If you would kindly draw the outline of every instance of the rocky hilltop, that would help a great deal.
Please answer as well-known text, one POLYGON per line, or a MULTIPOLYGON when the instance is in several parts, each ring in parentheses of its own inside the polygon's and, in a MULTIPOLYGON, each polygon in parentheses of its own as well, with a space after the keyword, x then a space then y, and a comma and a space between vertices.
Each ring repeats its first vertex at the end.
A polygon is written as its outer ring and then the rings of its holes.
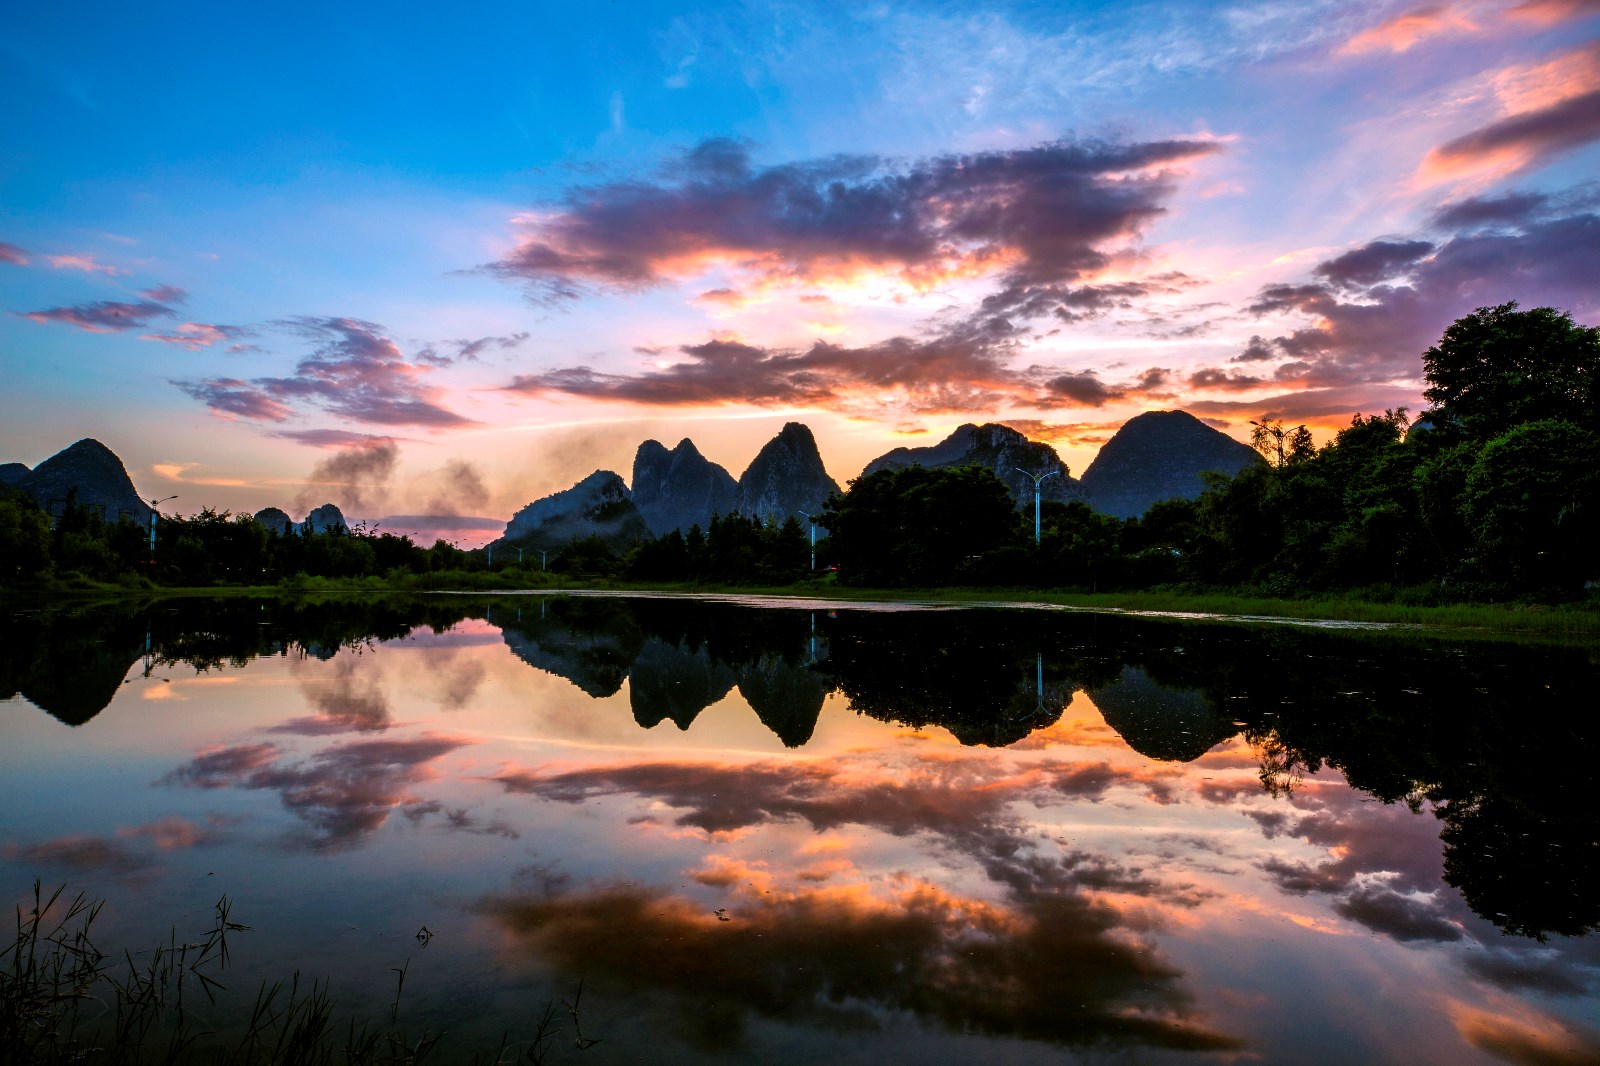
POLYGON ((309 512, 305 521, 296 523, 282 508, 268 507, 256 512, 253 517, 259 523, 271 531, 281 535, 291 533, 348 530, 349 526, 339 507, 329 502, 309 512))
POLYGON ((839 486, 827 473, 811 430, 803 424, 790 422, 761 449, 739 480, 733 507, 741 515, 763 518, 771 517, 779 521, 803 511, 817 515, 829 495, 840 491, 839 486))
POLYGON ((649 537, 649 530, 625 483, 619 475, 611 471, 598 470, 570 488, 542 498, 525 506, 511 518, 502 536, 491 547, 555 547, 576 539, 599 536, 614 548, 624 548, 649 537))
POLYGON ((968 423, 961 426, 938 444, 917 448, 899 447, 870 462, 863 472, 863 477, 882 470, 916 466, 931 468, 949 468, 975 465, 991 470, 1008 486, 1019 507, 1033 504, 1034 484, 1018 470, 1040 474, 1054 469, 1058 474, 1040 481, 1039 488, 1042 499, 1066 502, 1085 499, 1085 493, 1079 482, 1071 477, 1069 469, 1050 445, 1030 440, 1012 428, 996 423, 977 425, 968 423))
POLYGON ((1127 421, 1101 449, 1083 475, 1082 484, 1093 509, 1119 518, 1140 517, 1154 502, 1175 497, 1195 499, 1204 488, 1202 473, 1212 471, 1230 475, 1262 460, 1254 450, 1181 410, 1143 413, 1127 421))
POLYGON ((713 515, 732 513, 738 484, 727 470, 705 458, 689 438, 684 438, 670 452, 658 440, 646 440, 638 448, 633 465, 632 498, 651 533, 660 537, 676 529, 687 531, 696 525, 706 530, 713 515))
POLYGON ((151 508, 140 497, 119 457, 99 441, 86 437, 50 457, 31 470, 19 464, 7 464, 8 471, 20 467, 26 472, 8 483, 31 494, 48 513, 59 514, 69 493, 74 493, 77 504, 100 512, 107 521, 115 521, 121 515, 141 524, 148 524, 151 508))
POLYGON ((287 513, 276 507, 267 507, 255 513, 253 517, 259 523, 274 533, 282 535, 290 532, 295 529, 296 525, 287 513))
POLYGON ((346 530, 348 526, 341 510, 333 503, 327 503, 311 511, 300 527, 303 532, 324 532, 346 530))

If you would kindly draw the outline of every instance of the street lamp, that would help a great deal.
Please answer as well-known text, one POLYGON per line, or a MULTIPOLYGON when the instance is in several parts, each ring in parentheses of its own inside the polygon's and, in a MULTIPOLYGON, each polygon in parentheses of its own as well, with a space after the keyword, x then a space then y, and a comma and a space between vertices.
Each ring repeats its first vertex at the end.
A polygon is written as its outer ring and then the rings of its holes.
POLYGON ((1016 470, 1033 480, 1035 488, 1035 539, 1036 547, 1040 542, 1040 501, 1041 497, 1040 486, 1043 479, 1059 473, 1059 469, 1049 471, 1043 474, 1036 475, 1020 467, 1016 470))
POLYGON ((155 557, 157 510, 160 504, 178 498, 177 494, 163 499, 154 499, 150 500, 151 511, 149 537, 150 564, 153 568, 156 562, 155 557))
POLYGON ((815 558, 815 538, 816 522, 814 517, 803 510, 799 510, 798 513, 808 518, 810 525, 810 568, 814 573, 816 569, 815 558))

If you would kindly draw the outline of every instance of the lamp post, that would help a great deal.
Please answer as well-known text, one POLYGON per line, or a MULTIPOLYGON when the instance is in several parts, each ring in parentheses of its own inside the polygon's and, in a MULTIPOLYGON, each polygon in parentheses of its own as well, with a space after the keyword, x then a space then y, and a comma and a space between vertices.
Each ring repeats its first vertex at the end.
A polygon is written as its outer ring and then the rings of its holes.
POLYGON ((798 513, 806 517, 810 524, 810 568, 814 573, 816 569, 815 560, 815 538, 816 522, 814 517, 803 510, 799 510, 798 513))
POLYGON ((150 564, 153 568, 155 564, 155 556, 157 513, 157 509, 161 503, 168 502, 179 497, 175 495, 162 499, 154 499, 150 500, 151 512, 149 538, 150 564))
POLYGON ((1040 525, 1040 516, 1041 498, 1040 485, 1043 479, 1059 473, 1059 469, 1049 471, 1043 474, 1036 475, 1020 467, 1016 470, 1033 480, 1035 488, 1035 544, 1039 545, 1041 538, 1040 525))
MULTIPOLYGON (((547 558, 550 553, 551 549, 533 549, 538 552, 541 558, 541 573, 547 569, 547 558)), ((559 557, 559 551, 555 554, 559 557)))

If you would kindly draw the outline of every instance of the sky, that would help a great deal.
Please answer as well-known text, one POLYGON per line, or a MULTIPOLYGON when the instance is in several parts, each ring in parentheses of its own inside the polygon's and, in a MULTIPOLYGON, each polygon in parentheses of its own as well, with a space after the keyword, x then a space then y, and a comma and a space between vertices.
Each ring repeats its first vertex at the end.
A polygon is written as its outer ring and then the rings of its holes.
POLYGON ((0 461, 35 463, 92 435, 121 455, 141 493, 180 511, 282 507, 297 517, 326 500, 386 528, 481 543, 519 506, 604 467, 628 475, 639 442, 687 438, 736 476, 786 421, 806 422, 841 484, 891 447, 934 443, 963 422, 1000 421, 1056 446, 1076 475, 1122 422, 1145 410, 1183 409, 1244 440, 1252 418, 1307 424, 1322 440, 1359 412, 1423 408, 1420 354, 1462 313, 1512 300, 1600 319, 1600 0, 1433 3, 1153 3, 593 4, 275 5, 271 12, 202 5, 25 5, 7 13, 0 62, 0 461))

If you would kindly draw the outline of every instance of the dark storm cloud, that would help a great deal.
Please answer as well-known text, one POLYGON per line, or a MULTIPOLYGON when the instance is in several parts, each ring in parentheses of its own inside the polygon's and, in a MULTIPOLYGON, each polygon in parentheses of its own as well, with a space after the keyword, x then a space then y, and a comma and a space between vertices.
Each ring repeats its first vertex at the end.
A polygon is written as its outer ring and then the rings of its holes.
POLYGON ((1193 372, 1186 381, 1190 387, 1197 390, 1246 391, 1252 390, 1266 382, 1264 378, 1232 372, 1216 368, 1203 368, 1193 372))
POLYGON ((1043 381, 1041 391, 1030 399, 1032 403, 1046 409, 1066 407, 1101 407, 1109 403, 1141 398, 1164 399, 1173 396, 1168 387, 1170 372, 1162 368, 1150 368, 1134 380, 1118 384, 1104 383, 1093 371, 1073 372, 1049 376, 1043 381))
MULTIPOLYGON (((1268 340, 1256 336, 1235 361, 1261 361, 1263 350, 1289 360, 1275 369, 1275 379, 1287 385, 1318 388, 1420 376, 1419 354, 1433 344, 1450 322, 1477 308, 1515 300, 1527 307, 1550 305, 1584 315, 1600 311, 1600 215, 1584 210, 1552 217, 1536 218, 1510 228, 1459 231, 1435 244, 1432 255, 1411 264, 1406 283, 1382 282, 1363 287, 1356 280, 1375 258, 1378 273, 1410 253, 1382 252, 1351 263, 1352 252, 1318 265, 1313 276, 1341 279, 1344 289, 1327 282, 1273 284, 1263 288, 1246 312, 1257 316, 1300 315, 1314 323, 1268 340)), ((1460 225, 1498 213, 1509 223, 1521 207, 1533 212, 1539 205, 1469 200, 1440 214, 1460 225)))
POLYGON ((914 284, 960 272, 1002 270, 1010 306, 1025 298, 1031 286, 1065 282, 1106 264, 1103 243, 1128 238, 1161 214, 1173 181, 1165 170, 1220 150, 1216 143, 1191 139, 1119 145, 1108 141, 1054 142, 1024 149, 943 156, 906 163, 873 157, 842 157, 764 167, 753 166, 746 146, 723 140, 704 143, 677 161, 656 182, 622 182, 573 188, 562 203, 530 223, 527 236, 511 256, 483 268, 493 274, 526 282, 544 298, 570 298, 588 286, 634 291, 700 272, 714 260, 760 276, 805 279, 867 267, 895 270, 914 284))
POLYGON ((1434 250, 1431 243, 1419 240, 1399 241, 1376 240, 1318 265, 1312 273, 1339 288, 1363 288, 1372 286, 1404 274, 1420 260, 1434 250))
POLYGON ((818 341, 806 350, 769 348, 732 341, 714 340, 678 349, 687 358, 666 368, 633 374, 606 374, 584 366, 515 377, 508 390, 529 394, 552 392, 665 406, 728 404, 848 406, 858 401, 863 390, 896 390, 918 412, 956 412, 988 409, 1008 391, 1025 386, 1022 378, 1004 365, 1012 350, 1008 336, 960 330, 947 335, 921 339, 898 337, 867 346, 849 347, 818 341))
POLYGON ((1063 321, 1074 322, 1103 317, 1114 311, 1128 311, 1136 309, 1140 301, 1154 295, 1175 294, 1198 283, 1186 275, 1174 272, 1136 281, 1085 285, 1077 288, 1061 290, 1055 297, 1054 315, 1063 321))
POLYGON ((1523 225, 1543 215, 1551 203, 1551 197, 1541 193, 1529 192, 1510 192, 1496 196, 1471 197, 1448 204, 1436 211, 1430 220, 1435 227, 1446 230, 1464 230, 1490 226, 1523 225))
POLYGON ((1352 891, 1335 905, 1336 912, 1368 928, 1402 942, 1421 940, 1439 942, 1459 940, 1464 936, 1460 927, 1440 914, 1435 900, 1402 894, 1378 887, 1364 887, 1352 891))
POLYGON ((320 345, 296 366, 293 376, 254 378, 247 381, 232 378, 174 382, 184 391, 220 413, 271 421, 285 421, 300 403, 362 423, 421 426, 438 429, 459 428, 477 424, 437 404, 438 390, 425 382, 429 367, 408 361, 377 324, 349 318, 302 317, 280 321, 276 325, 320 345))

